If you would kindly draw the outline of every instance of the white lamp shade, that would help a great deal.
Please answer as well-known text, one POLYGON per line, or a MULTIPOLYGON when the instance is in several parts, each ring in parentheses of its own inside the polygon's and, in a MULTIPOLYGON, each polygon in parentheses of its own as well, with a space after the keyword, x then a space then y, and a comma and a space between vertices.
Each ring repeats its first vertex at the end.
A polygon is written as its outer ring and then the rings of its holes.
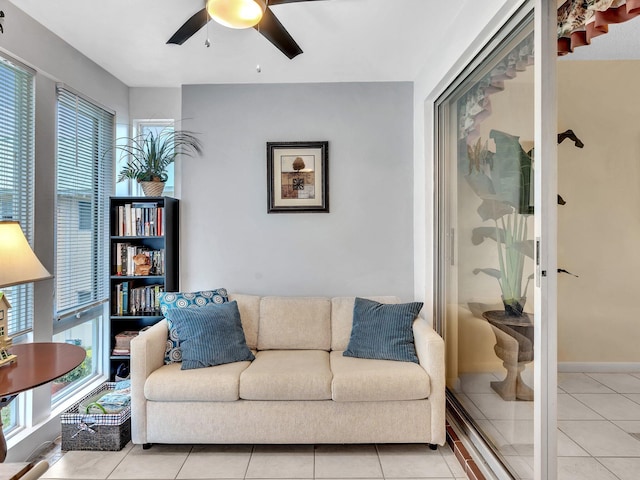
POLYGON ((260 22, 266 8, 265 0, 208 0, 207 5, 207 10, 211 18, 217 22, 230 28, 241 29, 252 27, 260 22))
POLYGON ((45 268, 37 258, 26 239, 18 222, 14 221, 0 221, 0 287, 6 287, 51 278, 52 276, 45 268))

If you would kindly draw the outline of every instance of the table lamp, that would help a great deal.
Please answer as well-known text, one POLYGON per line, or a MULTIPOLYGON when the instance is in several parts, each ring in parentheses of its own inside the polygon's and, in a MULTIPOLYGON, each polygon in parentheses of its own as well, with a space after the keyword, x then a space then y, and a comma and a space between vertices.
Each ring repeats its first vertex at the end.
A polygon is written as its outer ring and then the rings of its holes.
MULTIPOLYGON (((1 220, 0 225, 0 288, 23 284, 45 279, 52 278, 51 274, 45 269, 32 250, 17 221, 1 220)), ((5 295, 0 292, 0 367, 14 362, 17 357, 8 353, 7 348, 11 346, 11 339, 8 335, 8 309, 11 307, 5 295)))

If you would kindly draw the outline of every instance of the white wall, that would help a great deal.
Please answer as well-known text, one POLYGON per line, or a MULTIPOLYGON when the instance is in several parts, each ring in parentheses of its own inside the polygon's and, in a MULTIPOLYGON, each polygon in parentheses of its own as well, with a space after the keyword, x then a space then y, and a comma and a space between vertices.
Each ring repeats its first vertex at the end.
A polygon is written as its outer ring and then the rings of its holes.
POLYGON ((173 119, 177 121, 181 119, 181 87, 171 88, 131 87, 129 90, 129 112, 131 120, 150 119, 173 119))
POLYGON ((390 294, 409 300, 413 297, 413 244, 412 85, 408 83, 345 83, 337 84, 237 85, 183 86, 183 114, 185 127, 202 134, 206 158, 184 159, 181 210, 181 289, 190 290, 224 286, 231 291, 263 295, 345 295, 390 294), (267 214, 266 141, 304 141, 329 140, 330 213, 267 214))
MULTIPOLYGON (((55 164, 56 82, 61 82, 112 110, 116 111, 116 122, 128 123, 128 87, 29 17, 7 0, 0 0, 0 9, 5 13, 4 34, 0 35, 0 51, 36 70, 35 177, 36 194, 35 203, 35 252, 49 271, 54 272, 54 228, 55 164)), ((24 395, 33 398, 29 406, 33 425, 8 440, 9 450, 7 461, 24 460, 38 445, 59 435, 60 427, 59 421, 50 410, 50 389, 47 384, 24 395)), ((35 283, 35 314, 34 341, 51 341, 53 326, 52 312, 53 280, 35 283)))

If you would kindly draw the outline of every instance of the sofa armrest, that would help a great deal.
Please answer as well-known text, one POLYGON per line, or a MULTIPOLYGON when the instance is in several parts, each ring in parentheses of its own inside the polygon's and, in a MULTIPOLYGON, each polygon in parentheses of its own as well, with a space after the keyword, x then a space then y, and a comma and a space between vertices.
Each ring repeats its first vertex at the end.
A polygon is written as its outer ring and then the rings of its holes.
POLYGON ((147 444, 146 399, 144 393, 144 387, 146 380, 151 373, 161 367, 164 363, 165 348, 168 337, 168 323, 164 319, 133 339, 130 344, 131 348, 130 370, 131 374, 131 404, 132 442, 138 444, 147 444))
POLYGON ((420 317, 413 323, 413 329, 416 351, 420 364, 429 375, 431 383, 430 388, 431 392, 429 398, 431 405, 431 443, 443 445, 446 439, 446 422, 445 417, 446 409, 445 376, 444 342, 441 336, 434 330, 426 319, 420 317))

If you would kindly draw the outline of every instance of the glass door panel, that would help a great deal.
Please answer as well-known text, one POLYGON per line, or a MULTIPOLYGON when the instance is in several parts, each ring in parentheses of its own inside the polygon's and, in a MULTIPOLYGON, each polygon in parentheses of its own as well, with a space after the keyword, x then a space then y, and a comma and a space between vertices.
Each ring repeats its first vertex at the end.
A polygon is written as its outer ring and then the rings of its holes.
POLYGON ((534 237, 535 222, 533 170, 535 92, 533 20, 530 16, 510 26, 498 42, 494 41, 438 101, 438 233, 436 322, 445 339, 447 384, 449 400, 454 403, 514 478, 533 478, 534 448, 534 237))

